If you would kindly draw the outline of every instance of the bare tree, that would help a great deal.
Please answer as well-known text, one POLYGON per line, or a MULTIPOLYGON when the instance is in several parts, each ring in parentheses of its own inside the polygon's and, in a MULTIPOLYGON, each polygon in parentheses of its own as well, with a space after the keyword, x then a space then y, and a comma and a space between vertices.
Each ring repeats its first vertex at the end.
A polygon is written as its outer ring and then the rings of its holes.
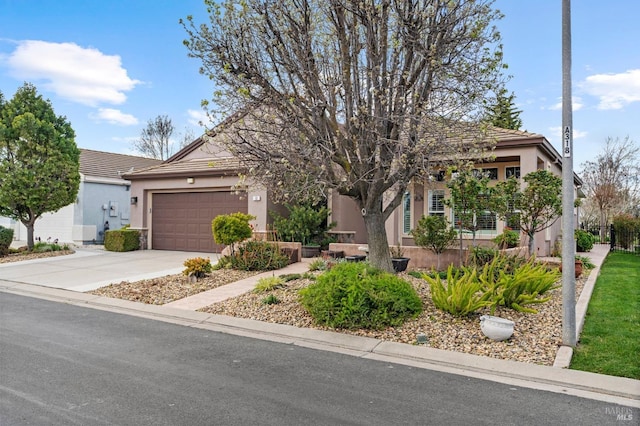
POLYGON ((586 195, 596 205, 599 215, 601 242, 606 236, 606 226, 613 215, 624 213, 634 214, 640 197, 640 147, 636 146, 634 141, 627 137, 622 140, 618 138, 614 139, 610 137, 606 139, 606 145, 603 152, 593 161, 588 161, 582 164, 583 171, 582 176, 586 195))
POLYGON ((149 119, 147 123, 147 127, 142 130, 140 138, 134 142, 134 148, 143 155, 152 158, 163 160, 168 159, 173 153, 173 147, 170 139, 174 131, 174 127, 170 118, 165 115, 163 116, 159 115, 154 119, 149 119))
POLYGON ((266 186, 277 199, 318 197, 330 190, 352 198, 361 209, 368 236, 370 262, 379 267, 392 271, 384 222, 400 204, 404 193, 413 179, 426 176, 433 164, 441 160, 480 155, 481 126, 474 125, 482 112, 482 100, 487 92, 498 93, 502 86, 502 53, 499 34, 491 23, 502 15, 492 8, 492 0, 467 1, 417 0, 247 0, 241 3, 205 1, 210 10, 209 25, 196 25, 190 16, 182 23, 190 38, 184 41, 192 56, 202 61, 201 72, 215 82, 217 89, 209 109, 211 114, 240 110, 243 116, 230 127, 226 145, 247 167, 252 177, 266 186))

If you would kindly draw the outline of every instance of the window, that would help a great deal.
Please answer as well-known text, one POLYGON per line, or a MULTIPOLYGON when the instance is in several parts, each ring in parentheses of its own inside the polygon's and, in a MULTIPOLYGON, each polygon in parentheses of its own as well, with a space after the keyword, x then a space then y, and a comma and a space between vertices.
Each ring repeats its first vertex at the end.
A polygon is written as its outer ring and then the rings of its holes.
POLYGON ((411 230, 411 193, 408 191, 406 191, 403 198, 403 233, 408 234, 411 230))
POLYGON ((444 216, 445 211, 444 210, 445 206, 444 205, 444 190, 429 190, 428 195, 428 215, 435 216, 444 216))
POLYGON ((478 178, 479 179, 486 176, 487 177, 491 180, 497 180, 498 178, 498 169, 496 168, 484 168, 482 169, 474 169, 473 172, 474 177, 478 178))
POLYGON ((454 219, 455 228, 458 229, 460 225, 459 223, 461 219, 465 222, 462 228, 468 232, 471 232, 473 227, 478 231, 497 231, 497 218, 494 212, 485 211, 476 216, 471 217, 470 214, 460 215, 454 211, 454 219))
POLYGON ((512 177, 520 179, 520 167, 518 166, 513 166, 511 167, 506 167, 505 170, 505 174, 507 179, 511 178, 512 177))

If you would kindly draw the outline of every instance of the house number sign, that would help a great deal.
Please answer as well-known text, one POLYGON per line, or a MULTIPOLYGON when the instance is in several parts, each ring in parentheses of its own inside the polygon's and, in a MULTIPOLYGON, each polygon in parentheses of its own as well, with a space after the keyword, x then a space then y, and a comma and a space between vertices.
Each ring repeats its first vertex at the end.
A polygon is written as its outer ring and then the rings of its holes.
POLYGON ((565 126, 564 128, 563 135, 563 156, 567 158, 571 157, 571 130, 569 126, 565 126))

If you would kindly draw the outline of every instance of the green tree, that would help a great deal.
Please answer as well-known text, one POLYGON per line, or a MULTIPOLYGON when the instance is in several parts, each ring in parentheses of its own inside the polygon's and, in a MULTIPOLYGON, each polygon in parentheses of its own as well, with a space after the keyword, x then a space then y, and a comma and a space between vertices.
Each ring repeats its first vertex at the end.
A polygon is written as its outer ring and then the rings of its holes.
POLYGON ((537 170, 526 175, 523 179, 527 185, 524 189, 520 191, 520 183, 516 178, 511 178, 506 181, 497 184, 494 199, 502 202, 495 201, 494 207, 500 217, 504 220, 511 215, 518 215, 521 230, 529 237, 528 246, 528 251, 530 255, 534 254, 534 240, 535 234, 550 227, 562 215, 562 179, 545 170, 537 170))
POLYGON ((410 232, 413 237, 416 244, 421 247, 426 248, 434 252, 437 256, 437 270, 440 271, 440 254, 450 246, 457 237, 457 233, 447 222, 443 216, 427 216, 423 215, 420 219, 415 229, 410 232))
POLYGON ((507 93, 506 89, 503 89, 498 92, 494 103, 491 103, 485 106, 485 120, 494 126, 506 129, 519 130, 522 126, 522 121, 520 117, 522 110, 516 109, 515 102, 515 95, 513 92, 509 95, 505 94, 507 93))
POLYGON ((34 246, 34 224, 44 213, 54 212, 75 201, 78 192, 80 179, 79 170, 79 160, 80 152, 75 143, 75 134, 70 124, 64 116, 56 116, 50 101, 43 99, 32 84, 25 83, 10 101, 6 102, 0 97, 0 214, 23 222, 27 230, 27 243, 30 250, 34 246))
POLYGON ((445 204, 453 208, 455 216, 455 224, 458 228, 460 243, 460 258, 462 261, 463 245, 463 233, 465 229, 472 232, 472 243, 475 247, 476 239, 476 234, 479 228, 479 218, 489 210, 490 204, 490 200, 489 177, 474 169, 472 165, 467 164, 460 168, 460 170, 451 174, 451 178, 447 183, 450 193, 450 198, 445 200, 445 204))
POLYGON ((331 1, 317 0, 285 1, 247 0, 243 2, 204 0, 209 12, 209 24, 197 25, 190 16, 182 23, 189 37, 184 42, 191 56, 202 61, 201 71, 216 84, 213 102, 202 101, 214 113, 240 112, 234 125, 225 126, 226 137, 220 138, 228 150, 241 160, 253 179, 267 188, 274 200, 297 200, 320 196, 328 191, 352 198, 362 213, 368 239, 370 263, 387 271, 392 271, 385 222, 401 203, 404 194, 413 179, 429 176, 434 163, 426 159, 459 158, 461 150, 487 143, 478 120, 485 93, 498 91, 502 84, 502 45, 493 21, 502 17, 489 0, 469 1, 411 0, 331 1))

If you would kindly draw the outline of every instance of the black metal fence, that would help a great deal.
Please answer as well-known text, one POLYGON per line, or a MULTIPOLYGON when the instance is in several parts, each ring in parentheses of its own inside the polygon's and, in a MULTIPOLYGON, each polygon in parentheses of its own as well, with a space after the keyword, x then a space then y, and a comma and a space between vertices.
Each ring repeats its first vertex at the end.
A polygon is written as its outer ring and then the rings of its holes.
POLYGON ((620 228, 616 229, 613 224, 610 227, 610 232, 609 236, 610 248, 611 251, 621 251, 635 253, 640 255, 640 230, 636 228, 620 228))

